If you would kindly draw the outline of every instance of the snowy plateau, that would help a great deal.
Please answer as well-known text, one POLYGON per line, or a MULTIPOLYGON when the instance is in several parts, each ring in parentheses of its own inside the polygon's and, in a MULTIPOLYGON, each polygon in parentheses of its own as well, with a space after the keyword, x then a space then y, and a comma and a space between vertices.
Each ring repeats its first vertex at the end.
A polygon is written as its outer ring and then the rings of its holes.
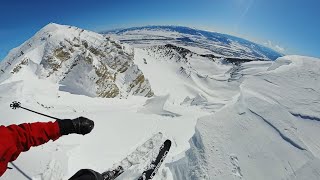
MULTIPOLYGON (((171 149, 154 180, 211 180, 260 179, 320 179, 320 59, 295 55, 285 56, 265 47, 237 37, 177 26, 150 26, 97 33, 70 26, 51 23, 43 28, 31 38, 10 52, 0 65, 0 102, 1 124, 5 125, 31 122, 52 120, 20 109, 12 110, 9 106, 12 101, 20 101, 22 106, 64 119, 85 116, 95 121, 95 129, 86 136, 69 135, 22 153, 14 164, 29 177, 35 180, 54 180, 67 179, 80 169, 89 168, 102 172, 108 169, 126 157, 149 138, 160 132, 162 140, 169 139, 173 142, 171 149)), ((135 156, 137 161, 133 166, 117 179, 121 180, 137 178, 156 150, 150 149, 150 153, 135 156)), ((16 180, 27 178, 14 168, 5 173, 0 179, 16 180)))

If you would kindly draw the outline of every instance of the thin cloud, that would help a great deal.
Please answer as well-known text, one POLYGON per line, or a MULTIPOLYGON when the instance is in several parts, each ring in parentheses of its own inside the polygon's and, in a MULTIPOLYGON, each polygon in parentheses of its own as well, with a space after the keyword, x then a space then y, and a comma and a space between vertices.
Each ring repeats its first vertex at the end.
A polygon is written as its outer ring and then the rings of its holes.
POLYGON ((268 41, 263 44, 266 45, 266 46, 275 50, 282 53, 285 53, 286 49, 283 47, 277 44, 273 44, 269 39, 268 41))
POLYGON ((239 30, 238 29, 240 25, 243 21, 243 19, 244 19, 246 15, 249 11, 255 1, 256 0, 249 0, 249 2, 248 2, 246 7, 242 13, 238 21, 235 25, 235 32, 239 30))

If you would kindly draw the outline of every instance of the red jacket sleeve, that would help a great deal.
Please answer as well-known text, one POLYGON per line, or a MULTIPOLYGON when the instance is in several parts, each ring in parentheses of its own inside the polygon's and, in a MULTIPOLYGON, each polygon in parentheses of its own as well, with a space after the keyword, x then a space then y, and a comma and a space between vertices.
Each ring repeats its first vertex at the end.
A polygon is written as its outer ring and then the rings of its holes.
POLYGON ((14 161, 18 157, 21 152, 29 150, 33 146, 37 146, 45 143, 51 140, 56 140, 61 136, 59 126, 57 122, 37 122, 35 123, 26 123, 18 125, 11 125, 6 127, 4 126, 0 126, 0 177, 6 171, 8 162, 14 161))

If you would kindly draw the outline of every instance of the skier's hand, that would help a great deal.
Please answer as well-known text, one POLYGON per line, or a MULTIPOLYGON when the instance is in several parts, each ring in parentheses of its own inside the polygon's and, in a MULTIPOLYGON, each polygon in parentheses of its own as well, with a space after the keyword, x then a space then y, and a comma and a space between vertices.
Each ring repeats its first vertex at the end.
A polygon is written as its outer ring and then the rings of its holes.
POLYGON ((58 122, 60 129, 60 134, 63 135, 67 135, 73 133, 80 134, 84 135, 90 133, 94 127, 94 122, 91 120, 87 118, 83 117, 80 117, 76 118, 71 120, 71 119, 58 120, 58 122))
POLYGON ((73 125, 75 128, 75 133, 84 135, 90 133, 94 127, 94 122, 91 120, 87 118, 83 117, 79 117, 72 120, 73 125))

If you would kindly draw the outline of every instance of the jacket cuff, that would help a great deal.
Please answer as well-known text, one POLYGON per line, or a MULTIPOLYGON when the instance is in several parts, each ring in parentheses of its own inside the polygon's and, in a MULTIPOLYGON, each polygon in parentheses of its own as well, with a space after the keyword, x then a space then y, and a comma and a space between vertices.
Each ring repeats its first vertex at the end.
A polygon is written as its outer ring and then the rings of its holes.
POLYGON ((75 129, 73 125, 72 120, 68 119, 64 119, 66 120, 57 120, 58 124, 59 124, 60 134, 63 135, 67 135, 75 132, 75 129))

